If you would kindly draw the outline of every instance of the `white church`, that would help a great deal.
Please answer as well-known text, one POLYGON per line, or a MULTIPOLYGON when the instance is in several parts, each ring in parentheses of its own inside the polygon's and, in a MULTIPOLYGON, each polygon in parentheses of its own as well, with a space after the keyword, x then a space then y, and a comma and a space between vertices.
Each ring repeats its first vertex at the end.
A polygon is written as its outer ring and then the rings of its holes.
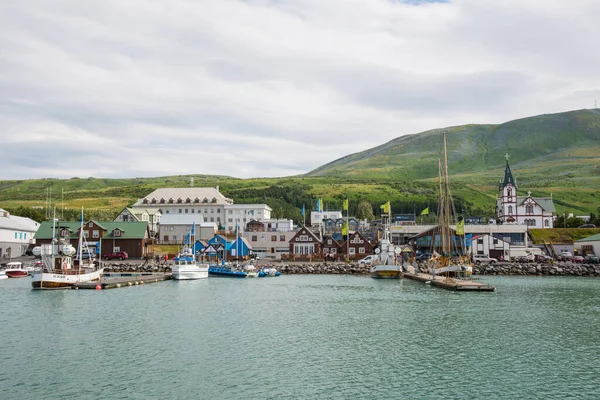
POLYGON ((496 204, 496 210, 497 220, 502 223, 513 223, 525 225, 534 228, 553 228, 553 216, 555 209, 552 198, 537 198, 531 197, 531 192, 527 192, 527 196, 518 196, 516 181, 512 175, 508 160, 510 155, 506 154, 506 164, 504 178, 499 187, 500 195, 497 199, 496 204))

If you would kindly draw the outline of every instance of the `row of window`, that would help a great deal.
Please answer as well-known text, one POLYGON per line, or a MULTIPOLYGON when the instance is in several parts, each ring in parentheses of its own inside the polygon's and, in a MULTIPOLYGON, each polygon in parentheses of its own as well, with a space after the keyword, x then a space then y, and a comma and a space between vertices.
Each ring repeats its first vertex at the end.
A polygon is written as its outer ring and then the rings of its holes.
POLYGON ((27 239, 27 233, 21 232, 15 232, 14 237, 14 239, 25 240, 27 239))
MULTIPOLYGON (((286 236, 284 235, 279 235, 279 241, 284 242, 286 241, 286 236)), ((258 237, 257 235, 253 235, 252 237, 251 235, 251 241, 255 242, 258 241, 258 237)), ((278 238, 277 235, 271 235, 271 240, 272 242, 276 242, 278 238)))
MULTIPOLYGON (((328 253, 335 254, 337 253, 337 249, 335 248, 330 248, 332 249, 327 248, 323 248, 323 253, 327 254, 328 253)), ((366 248, 364 247, 359 247, 358 250, 358 254, 365 254, 366 252, 366 248)), ((349 250, 349 254, 352 255, 356 254, 356 250, 354 247, 350 247, 349 250)))
MULTIPOLYGON (((166 203, 171 204, 175 203, 179 204, 184 203, 192 203, 192 200, 188 197, 185 201, 180 198, 179 197, 176 201, 172 198, 166 200, 162 198, 158 200, 154 198, 150 201, 149 202, 147 198, 143 200, 143 204, 149 204, 147 203, 154 204, 164 204, 166 203)), ((193 201, 193 203, 200 203, 200 199, 196 197, 193 201)), ((208 198, 205 197, 202 201, 202 203, 207 203, 209 202, 208 198)), ((217 199, 214 197, 209 201, 212 203, 216 203, 217 199)))

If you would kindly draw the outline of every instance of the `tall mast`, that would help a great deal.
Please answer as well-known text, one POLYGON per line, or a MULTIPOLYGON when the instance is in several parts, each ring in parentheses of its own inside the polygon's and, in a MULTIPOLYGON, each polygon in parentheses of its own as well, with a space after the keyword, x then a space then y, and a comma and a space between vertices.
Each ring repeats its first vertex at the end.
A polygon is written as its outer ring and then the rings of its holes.
POLYGON ((440 240, 442 248, 442 252, 446 252, 445 244, 446 244, 445 240, 444 217, 443 189, 442 184, 442 174, 441 161, 442 160, 438 159, 438 166, 439 188, 439 195, 438 220, 439 226, 440 240))
POLYGON ((446 231, 447 249, 449 253, 451 250, 450 242, 451 244, 450 229, 450 205, 449 184, 447 154, 446 136, 446 132, 444 130, 443 134, 444 154, 444 192, 445 200, 444 198, 445 218, 445 227, 446 231))

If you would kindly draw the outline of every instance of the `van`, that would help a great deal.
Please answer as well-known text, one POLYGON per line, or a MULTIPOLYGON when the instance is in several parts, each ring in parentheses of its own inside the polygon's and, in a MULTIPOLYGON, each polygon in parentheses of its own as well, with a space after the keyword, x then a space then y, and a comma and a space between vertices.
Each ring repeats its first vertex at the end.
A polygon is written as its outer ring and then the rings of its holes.
POLYGON ((375 255, 369 255, 364 258, 358 261, 359 266, 360 265, 362 264, 366 265, 370 265, 377 260, 377 256, 375 255))

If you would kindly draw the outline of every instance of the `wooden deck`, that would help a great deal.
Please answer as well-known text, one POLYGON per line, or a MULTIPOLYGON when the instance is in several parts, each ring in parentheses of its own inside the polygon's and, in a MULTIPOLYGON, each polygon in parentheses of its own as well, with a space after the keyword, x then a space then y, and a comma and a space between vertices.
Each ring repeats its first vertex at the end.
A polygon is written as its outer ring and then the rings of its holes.
POLYGON ((443 276, 439 276, 421 273, 415 273, 413 274, 404 272, 404 277, 406 278, 425 283, 448 290, 457 291, 491 292, 495 291, 495 287, 488 284, 472 280, 468 280, 453 278, 447 278, 443 276))
POLYGON ((172 274, 156 273, 118 273, 116 274, 108 274, 101 279, 100 282, 93 282, 81 283, 73 285, 73 289, 80 289, 99 290, 95 287, 99 284, 102 290, 107 289, 126 287, 148 284, 172 279, 172 274))

